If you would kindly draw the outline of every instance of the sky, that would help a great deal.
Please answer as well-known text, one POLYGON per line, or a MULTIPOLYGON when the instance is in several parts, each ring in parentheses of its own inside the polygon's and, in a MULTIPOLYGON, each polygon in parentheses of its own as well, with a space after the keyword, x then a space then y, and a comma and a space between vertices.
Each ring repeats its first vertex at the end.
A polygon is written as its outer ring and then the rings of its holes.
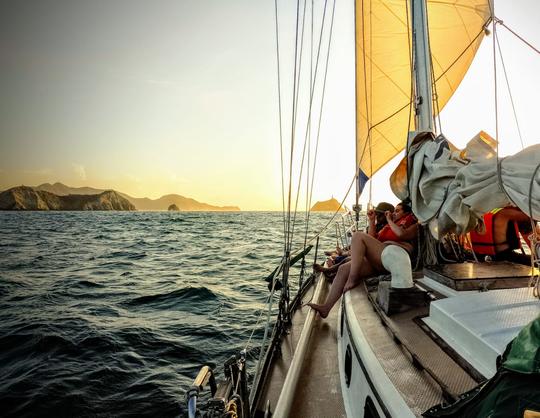
MULTIPOLYGON (((173 192, 215 205, 237 205, 243 210, 281 210, 282 194, 274 0, 153 0, 60 0, 0 1, 0 190, 22 184, 31 185, 59 181, 73 187, 113 188, 136 197, 156 198, 173 192)), ((343 198, 354 174, 354 67, 352 1, 337 0, 334 25, 312 201, 343 198)), ((441 114, 444 135, 461 147, 482 128, 494 137, 492 37, 487 37, 460 88, 441 114)), ((537 99, 540 95, 540 57, 499 26, 498 32, 525 146, 540 142, 537 99)), ((283 142, 290 141, 291 123, 294 3, 279 0, 281 88, 283 112, 283 142)), ((496 1, 496 16, 540 49, 540 3, 534 0, 496 1)), ((501 155, 513 153, 521 148, 499 63, 500 129, 501 155)), ((371 190, 372 199, 394 201, 385 179, 397 164, 395 160, 374 177, 371 190)), ((324 1, 314 0, 315 27, 320 22, 324 1)), ((305 115, 298 115, 299 124, 305 123, 305 115)), ((297 144, 303 143, 303 134, 298 134, 297 144)), ((299 171, 295 168, 292 179, 297 180, 299 171)), ((361 198, 367 202, 369 187, 361 198)), ((299 207, 306 208, 301 194, 299 207)), ((297 184, 292 185, 293 202, 297 184)), ((288 148, 284 146, 286 168, 288 148)), ((312 165, 314 149, 309 150, 312 165)))

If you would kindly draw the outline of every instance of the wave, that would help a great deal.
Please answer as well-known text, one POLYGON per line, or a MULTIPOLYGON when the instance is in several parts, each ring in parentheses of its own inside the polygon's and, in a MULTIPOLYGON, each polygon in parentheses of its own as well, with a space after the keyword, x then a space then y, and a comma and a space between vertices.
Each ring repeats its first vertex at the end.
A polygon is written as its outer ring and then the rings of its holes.
POLYGON ((73 287, 80 288, 103 288, 106 286, 105 285, 94 282, 93 282, 86 280, 80 280, 73 285, 73 287))
POLYGON ((146 252, 137 252, 125 251, 119 250, 121 251, 114 251, 102 255, 98 257, 104 259, 126 258, 132 260, 138 260, 147 257, 147 256, 146 252))
POLYGON ((132 306, 150 306, 155 305, 160 308, 171 307, 177 304, 182 304, 188 311, 190 307, 195 308, 194 304, 201 303, 207 304, 214 301, 218 300, 218 296, 208 288, 204 287, 187 287, 185 288, 179 289, 166 293, 160 293, 138 297, 126 302, 125 305, 132 306))

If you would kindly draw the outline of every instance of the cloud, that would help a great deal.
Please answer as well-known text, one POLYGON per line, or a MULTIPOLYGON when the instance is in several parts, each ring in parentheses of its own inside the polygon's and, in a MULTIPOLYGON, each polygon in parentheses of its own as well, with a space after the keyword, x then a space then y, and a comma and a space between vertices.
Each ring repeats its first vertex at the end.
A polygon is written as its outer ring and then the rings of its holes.
POLYGON ((82 180, 86 180, 87 178, 85 168, 83 165, 72 163, 72 167, 76 175, 82 180))

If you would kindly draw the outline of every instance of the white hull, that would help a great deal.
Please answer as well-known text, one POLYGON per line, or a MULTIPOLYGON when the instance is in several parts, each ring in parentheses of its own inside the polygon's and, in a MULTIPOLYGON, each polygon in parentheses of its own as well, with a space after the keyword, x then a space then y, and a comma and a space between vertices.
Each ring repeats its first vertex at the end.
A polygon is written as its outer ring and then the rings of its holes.
POLYGON ((397 417, 404 418, 415 417, 403 399, 386 374, 367 341, 352 307, 350 293, 346 293, 340 309, 340 319, 338 339, 340 378, 345 407, 348 417, 397 417))

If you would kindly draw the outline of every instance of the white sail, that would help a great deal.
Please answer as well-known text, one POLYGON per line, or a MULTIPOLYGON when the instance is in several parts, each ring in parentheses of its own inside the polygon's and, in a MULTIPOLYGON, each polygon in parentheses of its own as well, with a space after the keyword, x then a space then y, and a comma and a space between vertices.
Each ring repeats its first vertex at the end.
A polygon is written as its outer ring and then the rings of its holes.
MULTIPOLYGON (((410 119, 415 116, 410 106, 412 101, 411 74, 411 51, 410 2, 405 0, 356 0, 356 23, 357 125, 356 130, 357 144, 356 158, 361 177, 369 178, 403 149, 406 145, 410 119)), ((489 0, 454 0, 450 2, 427 0, 428 10, 430 45, 438 104, 434 108, 437 113, 442 109, 459 85, 470 65, 482 40, 485 26, 490 20, 489 0)))

